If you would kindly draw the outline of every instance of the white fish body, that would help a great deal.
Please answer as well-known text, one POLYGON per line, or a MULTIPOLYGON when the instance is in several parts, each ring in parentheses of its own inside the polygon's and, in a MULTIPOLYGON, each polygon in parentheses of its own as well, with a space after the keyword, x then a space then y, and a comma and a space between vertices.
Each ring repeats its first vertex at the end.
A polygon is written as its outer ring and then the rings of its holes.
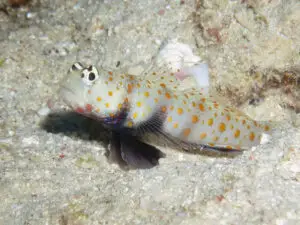
POLYGON ((179 143, 199 147, 207 146, 211 148, 226 150, 236 149, 234 150, 247 149, 261 143, 261 138, 263 133, 267 133, 270 129, 269 125, 255 121, 243 113, 233 108, 222 105, 214 100, 207 92, 209 84, 209 78, 207 65, 203 64, 189 68, 185 68, 181 71, 187 75, 191 75, 195 78, 196 82, 206 90, 202 91, 194 89, 190 90, 179 90, 178 86, 180 82, 174 73, 170 73, 162 74, 153 72, 144 77, 140 77, 123 74, 115 74, 111 72, 103 71, 98 71, 95 66, 84 67, 79 63, 75 63, 72 67, 61 88, 61 95, 68 105, 76 111, 87 116, 104 121, 106 123, 116 124, 120 128, 124 128, 140 130, 149 130, 163 134, 179 143))

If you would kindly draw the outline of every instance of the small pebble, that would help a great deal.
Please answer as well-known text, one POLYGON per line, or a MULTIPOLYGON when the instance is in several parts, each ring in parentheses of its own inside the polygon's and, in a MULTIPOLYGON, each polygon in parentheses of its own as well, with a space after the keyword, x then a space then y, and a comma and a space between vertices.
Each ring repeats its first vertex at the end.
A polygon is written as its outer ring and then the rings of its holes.
POLYGON ((54 103, 52 99, 50 99, 47 101, 47 105, 49 109, 52 109, 54 105, 54 103))
POLYGON ((155 43, 160 46, 162 44, 161 40, 157 39, 156 38, 155 43))
POLYGON ((38 115, 42 116, 46 116, 47 115, 50 113, 50 109, 48 107, 44 107, 40 109, 39 108, 38 115))
POLYGON ((39 143, 39 138, 36 136, 31 136, 33 137, 29 137, 23 138, 22 142, 24 145, 25 146, 38 145, 39 143))
POLYGON ((162 9, 158 11, 159 16, 160 15, 164 15, 165 11, 166 10, 162 9))
POLYGON ((26 14, 26 19, 31 19, 35 17, 36 15, 36 13, 28 12, 26 14))

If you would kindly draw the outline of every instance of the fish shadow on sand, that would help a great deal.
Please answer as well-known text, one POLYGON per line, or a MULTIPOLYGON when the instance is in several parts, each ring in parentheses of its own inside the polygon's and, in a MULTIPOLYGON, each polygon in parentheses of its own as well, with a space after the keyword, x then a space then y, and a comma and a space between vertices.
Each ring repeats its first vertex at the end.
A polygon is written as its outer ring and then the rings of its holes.
POLYGON ((134 169, 148 169, 158 165, 160 158, 165 157, 165 154, 155 147, 141 141, 136 137, 128 133, 125 134, 116 132, 104 126, 101 122, 85 117, 73 112, 56 112, 48 115, 40 124, 42 129, 50 133, 62 133, 68 136, 77 137, 83 140, 89 141, 97 141, 106 148, 106 156, 109 162, 118 164, 120 168, 125 170, 134 169))
POLYGON ((189 154, 201 154, 212 157, 222 157, 231 158, 240 155, 241 151, 233 151, 229 152, 218 149, 213 149, 208 147, 200 150, 196 148, 195 150, 190 149, 186 150, 164 138, 156 134, 150 134, 150 137, 137 137, 128 133, 121 133, 113 131, 100 122, 73 112, 55 112, 48 115, 41 123, 41 128, 50 133, 62 133, 67 136, 77 137, 83 140, 89 141, 97 141, 106 148, 106 156, 109 162, 118 164, 120 168, 124 170, 135 169, 148 169, 159 165, 159 159, 166 156, 164 153, 154 146, 163 147, 167 146, 182 152, 189 154))

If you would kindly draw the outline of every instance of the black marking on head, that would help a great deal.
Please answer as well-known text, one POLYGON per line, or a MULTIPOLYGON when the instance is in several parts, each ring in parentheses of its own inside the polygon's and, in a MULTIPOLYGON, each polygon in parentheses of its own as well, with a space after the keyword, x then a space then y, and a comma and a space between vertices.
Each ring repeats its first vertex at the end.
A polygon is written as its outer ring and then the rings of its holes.
POLYGON ((90 73, 93 69, 93 66, 92 65, 87 68, 89 72, 90 70, 90 73))
POLYGON ((81 63, 77 62, 78 63, 74 63, 71 68, 73 70, 71 71, 76 71, 84 69, 83 68, 83 67, 81 63))

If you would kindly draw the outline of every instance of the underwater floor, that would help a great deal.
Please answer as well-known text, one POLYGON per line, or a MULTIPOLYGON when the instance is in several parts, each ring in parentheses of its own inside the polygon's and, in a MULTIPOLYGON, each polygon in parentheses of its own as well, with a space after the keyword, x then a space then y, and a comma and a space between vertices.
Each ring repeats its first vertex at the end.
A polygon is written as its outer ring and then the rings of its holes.
MULTIPOLYGON (((201 0, 152 1, 132 0, 68 0, 64 1, 54 0, 9 1, 1 0, 0 8, 0 106, 0 224, 6 225, 37 224, 79 225, 100 224, 178 224, 182 225, 205 224, 264 224, 289 225, 300 224, 300 28, 300 3, 296 0, 245 0, 241 1, 201 0), (59 86, 71 65, 78 61, 103 67, 113 71, 129 72, 139 74, 145 67, 153 64, 153 59, 166 43, 173 43, 174 48, 165 57, 173 62, 188 64, 199 60, 208 63, 210 74, 210 91, 228 104, 237 107, 253 119, 276 121, 277 125, 270 142, 248 150, 235 157, 217 157, 176 151, 167 145, 159 148, 167 155, 159 161, 159 165, 151 169, 125 171, 107 161, 105 154, 109 138, 107 132, 90 120, 74 114, 65 113, 67 108, 58 95, 59 86)), ((193 85, 187 81, 183 86, 193 85)))

